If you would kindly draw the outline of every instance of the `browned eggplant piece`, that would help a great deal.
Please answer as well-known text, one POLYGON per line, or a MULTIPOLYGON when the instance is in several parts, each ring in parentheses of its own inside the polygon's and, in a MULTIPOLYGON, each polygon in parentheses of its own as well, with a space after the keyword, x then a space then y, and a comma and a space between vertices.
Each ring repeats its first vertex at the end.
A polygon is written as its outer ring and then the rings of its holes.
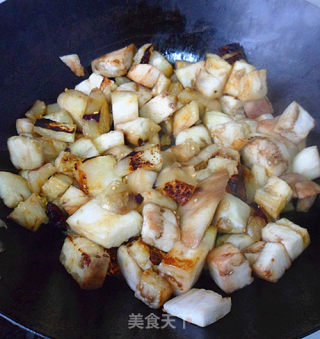
POLYGON ((219 56, 223 58, 225 60, 230 64, 232 64, 237 61, 242 59, 247 60, 246 55, 244 51, 244 48, 238 43, 233 43, 226 45, 219 48, 218 51, 219 56))

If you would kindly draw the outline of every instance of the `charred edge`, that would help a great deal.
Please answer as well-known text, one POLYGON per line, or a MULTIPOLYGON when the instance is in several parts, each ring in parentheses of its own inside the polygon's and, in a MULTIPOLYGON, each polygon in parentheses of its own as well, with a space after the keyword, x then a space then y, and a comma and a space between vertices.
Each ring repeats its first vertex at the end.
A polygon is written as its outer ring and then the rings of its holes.
MULTIPOLYGON (((46 213, 49 219, 49 224, 56 228, 61 230, 65 230, 67 229, 67 225, 65 216, 58 206, 53 203, 51 203, 49 202, 46 207, 46 213)), ((70 239, 71 240, 72 240, 71 236, 70 239)))
POLYGON ((99 122, 100 118, 100 112, 98 113, 87 114, 83 116, 83 120, 87 121, 96 120, 94 121, 99 122))
POLYGON ((252 215, 255 216, 261 217, 261 218, 265 220, 266 223, 268 223, 268 218, 266 214, 264 212, 260 207, 260 206, 255 203, 251 203, 250 206, 252 207, 253 211, 252 215))
POLYGON ((91 259, 90 256, 79 248, 80 253, 81 252, 82 259, 81 264, 83 269, 85 265, 86 266, 89 267, 91 263, 91 259))
POLYGON ((243 168, 242 166, 238 166, 238 174, 231 176, 231 177, 228 182, 228 186, 227 190, 231 192, 228 192, 236 196, 241 199, 241 200, 246 201, 247 196, 246 195, 245 183, 244 178, 244 173, 243 168))
POLYGON ((71 127, 66 124, 56 122, 49 119, 41 118, 43 119, 40 119, 36 120, 35 125, 36 127, 40 127, 45 129, 49 129, 53 131, 69 133, 71 133, 71 134, 75 132, 75 127, 73 126, 71 127))
POLYGON ((246 55, 242 46, 238 43, 232 43, 227 45, 226 45, 219 48, 218 50, 219 56, 225 59, 229 64, 233 64, 234 62, 239 60, 244 59, 246 60, 246 55))
POLYGON ((164 253, 158 249, 152 246, 150 246, 150 261, 151 261, 153 265, 159 265, 161 262, 164 256, 164 253))
MULTIPOLYGON (((130 170, 134 170, 133 171, 141 167, 145 167, 149 166, 152 167, 152 162, 142 159, 141 156, 144 153, 142 152, 135 152, 135 155, 133 156, 131 156, 130 163, 130 170)), ((132 151, 130 154, 133 153, 132 151)))
POLYGON ((102 255, 105 257, 109 256, 110 260, 108 268, 107 275, 112 276, 119 274, 120 274, 120 268, 117 262, 117 249, 119 248, 114 247, 113 248, 107 249, 105 249, 105 253, 102 255))
POLYGON ((143 57, 142 55, 141 62, 139 63, 144 64, 148 64, 151 56, 152 50, 154 46, 152 45, 150 45, 144 52, 143 57))
POLYGON ((101 155, 97 155, 97 156, 90 157, 83 160, 82 163, 84 163, 95 158, 99 157, 101 155))
POLYGON ((165 184, 164 191, 166 195, 170 197, 176 201, 182 206, 186 204, 191 198, 195 190, 195 186, 190 185, 186 183, 182 182, 178 180, 174 180, 176 181, 170 182, 165 184))

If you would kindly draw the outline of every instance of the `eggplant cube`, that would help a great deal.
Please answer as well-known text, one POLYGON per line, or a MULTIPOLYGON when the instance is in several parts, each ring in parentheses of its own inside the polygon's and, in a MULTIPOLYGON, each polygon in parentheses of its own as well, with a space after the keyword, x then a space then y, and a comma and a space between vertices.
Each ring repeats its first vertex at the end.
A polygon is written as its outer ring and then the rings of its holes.
POLYGON ((25 113, 26 117, 30 119, 33 122, 37 119, 41 118, 46 112, 46 105, 43 101, 37 100, 36 100, 31 108, 25 113))
POLYGON ((138 212, 134 211, 121 215, 113 213, 101 207, 97 201, 93 199, 82 206, 73 214, 67 219, 67 222, 74 231, 82 235, 106 248, 118 247, 119 246, 130 238, 136 236, 140 233, 142 225, 142 217, 138 212))
POLYGON ((214 245, 217 231, 215 227, 209 227, 199 245, 193 249, 186 247, 181 241, 177 241, 171 249, 162 260, 158 268, 161 274, 166 277, 174 289, 174 294, 180 294, 188 291, 195 284, 199 277, 204 266, 207 255, 214 245))
POLYGON ((248 262, 238 248, 233 245, 229 243, 223 245, 212 250, 208 255, 207 262, 211 276, 216 283, 223 291, 227 293, 231 293, 237 290, 242 288, 247 285, 251 284, 253 280, 252 274, 250 266, 248 262))
POLYGON ((100 156, 88 159, 85 160, 77 164, 76 177, 78 183, 80 187, 85 193, 89 193, 92 195, 96 195, 105 190, 108 185, 113 181, 117 180, 121 180, 120 176, 117 173, 115 168, 116 162, 112 156, 108 155, 106 156, 100 156))
POLYGON ((267 94, 266 71, 267 70, 255 70, 243 76, 240 81, 239 99, 243 101, 247 101, 256 100, 264 98, 267 94))
POLYGON ((65 152, 63 150, 55 160, 55 166, 57 171, 68 174, 74 174, 74 173, 76 169, 77 165, 81 160, 79 157, 69 152, 65 152))
POLYGON ((41 193, 45 196, 49 202, 53 201, 63 194, 73 182, 72 178, 64 174, 58 173, 57 173, 52 176, 49 179, 42 187, 41 189, 41 193))
POLYGON ((291 261, 289 256, 284 246, 280 243, 267 242, 264 246, 260 254, 254 264, 252 268, 254 273, 259 277, 265 280, 272 282, 277 282, 281 278, 287 268, 288 269, 291 265, 291 261))
POLYGON ((220 99, 221 109, 222 107, 222 112, 229 115, 234 116, 245 113, 244 112, 244 105, 242 101, 232 96, 228 95, 223 95, 220 99))
POLYGON ((26 118, 16 119, 16 128, 17 132, 19 135, 24 134, 32 133, 33 131, 34 124, 33 123, 30 119, 26 118))
POLYGON ((109 150, 109 149, 117 146, 124 145, 124 135, 122 131, 110 131, 110 132, 102 134, 94 140, 94 143, 97 149, 100 153, 102 153, 109 150))
POLYGON ((158 124, 167 119, 177 110, 177 100, 176 96, 171 95, 167 93, 161 93, 152 99, 143 106, 141 107, 140 111, 140 115, 143 117, 152 119, 156 123, 158 124))
POLYGON ((248 205, 240 199, 226 192, 224 196, 219 205, 218 209, 215 215, 215 224, 220 232, 229 233, 241 233, 245 232, 247 223, 251 210, 250 206, 248 205))
POLYGON ((16 222, 20 225, 32 231, 36 231, 40 227, 42 223, 46 223, 48 220, 45 210, 45 199, 41 197, 36 193, 33 193, 28 199, 18 204, 8 217, 16 222))
POLYGON ((188 140, 191 140, 198 144, 200 148, 202 148, 212 143, 211 138, 208 131, 205 126, 201 125, 197 125, 181 131, 176 137, 176 145, 179 145, 183 143, 188 140))
POLYGON ((226 243, 230 243, 241 250, 245 249, 246 248, 254 243, 254 241, 248 234, 244 233, 239 233, 241 234, 226 234, 220 235, 217 239, 216 243, 216 247, 220 246, 226 243))
POLYGON ((122 124, 117 124, 117 129, 123 132, 128 142, 136 146, 140 146, 144 142, 148 141, 156 134, 161 130, 160 126, 155 123, 152 119, 140 117, 136 119, 122 124))
POLYGON ((26 200, 31 194, 28 184, 27 180, 21 176, 8 172, 0 171, 0 196, 3 200, 4 203, 7 207, 12 208, 16 207, 20 202, 26 200))
POLYGON ((280 213, 291 199, 293 194, 292 190, 288 184, 283 180, 277 177, 270 177, 267 182, 266 185, 261 188, 257 189, 254 200, 262 209, 275 219, 277 219, 280 213))
POLYGON ((99 155, 99 153, 91 140, 87 138, 80 138, 75 142, 71 145, 69 147, 71 151, 71 153, 82 158, 89 158, 94 157, 99 155))
POLYGON ((129 45, 125 47, 115 51, 113 51, 97 58, 91 62, 92 71, 97 74, 107 77, 113 77, 122 76, 126 74, 132 63, 133 56, 136 52, 136 48, 134 44, 129 45))
POLYGON ((182 108, 175 112, 173 120, 173 132, 174 136, 178 135, 181 131, 190 127, 196 123, 199 119, 199 109, 198 105, 195 101, 191 101, 190 103, 182 107, 182 108))
POLYGON ((210 290, 198 289, 193 288, 189 291, 166 302, 163 308, 165 312, 191 323, 203 327, 210 325, 222 318, 230 312, 231 308, 231 297, 224 298, 220 295, 210 290))
POLYGON ((178 79, 186 89, 186 87, 192 88, 195 82, 197 76, 202 69, 204 69, 205 63, 204 61, 198 61, 200 62, 192 63, 190 64, 175 70, 175 73, 178 79))
POLYGON ((112 93, 112 109, 113 115, 114 125, 117 126, 117 124, 124 123, 138 118, 139 111, 138 104, 138 99, 137 94, 127 91, 116 91, 112 93))
POLYGON ((142 301, 151 308, 156 309, 160 308, 172 295, 172 288, 168 281, 157 273, 151 269, 150 269, 143 272, 139 283, 135 292, 135 297, 142 301))
POLYGON ((150 88, 154 87, 160 75, 160 71, 155 67, 149 64, 140 64, 132 66, 127 75, 127 77, 135 82, 148 88, 150 88))
POLYGON ((44 156, 43 154, 41 142, 39 140, 32 138, 28 136, 13 136, 8 139, 7 144, 10 155, 11 162, 17 169, 21 169, 25 170, 30 169, 34 169, 39 167, 43 164, 44 160, 44 156))
POLYGON ((121 272, 123 276, 130 288, 135 292, 140 281, 141 277, 143 271, 142 270, 133 258, 129 255, 127 245, 123 245, 118 248, 117 253, 117 261, 120 267, 121 272))
POLYGON ((104 248, 85 238, 74 234, 70 234, 65 239, 60 256, 60 261, 67 271, 77 282, 82 289, 90 290, 102 287, 107 274, 110 258, 107 252, 104 248))
POLYGON ((139 239, 127 244, 126 244, 128 251, 129 255, 132 257, 142 270, 146 270, 151 268, 152 267, 152 263, 150 259, 150 247, 140 239, 139 239))
POLYGON ((293 142, 297 144, 307 137, 309 133, 315 126, 315 121, 310 114, 294 101, 289 105, 281 115, 276 123, 274 131, 284 137, 293 142))
POLYGON ((280 242, 284 246, 292 261, 297 258, 310 243, 310 238, 307 229, 301 227, 293 223, 287 219, 284 218, 279 220, 274 223, 270 223, 265 226, 262 231, 262 238, 264 241, 275 242, 280 242))
POLYGON ((151 189, 151 190, 140 193, 143 199, 143 203, 142 201, 143 206, 149 203, 152 203, 158 205, 162 207, 167 208, 173 211, 176 211, 177 207, 177 206, 176 202, 172 199, 166 196, 155 190, 151 189))
POLYGON ((265 241, 258 241, 250 245, 243 249, 242 248, 242 252, 248 261, 251 267, 255 263, 264 247, 266 243, 265 241))
POLYGON ((73 186, 70 186, 60 198, 60 203, 63 209, 70 215, 74 213, 77 210, 83 205, 89 201, 89 197, 83 192, 79 189, 73 186))
POLYGON ((149 63, 155 67, 160 71, 167 77, 171 77, 171 76, 173 72, 173 68, 169 61, 160 53, 157 51, 153 51, 150 57, 149 62, 149 63))
POLYGON ((292 167, 292 172, 300 174, 307 178, 307 179, 312 180, 317 178, 320 177, 320 159, 319 152, 317 146, 312 146, 305 148, 297 154, 293 160, 292 167))
POLYGON ((127 176, 127 180, 130 190, 135 194, 136 194, 152 190, 155 181, 157 176, 157 173, 153 171, 148 170, 141 168, 136 169, 134 172, 127 176))
POLYGON ((143 222, 142 231, 141 235, 144 242, 161 250, 167 252, 171 250, 175 243, 180 237, 180 231, 177 222, 175 214, 169 209, 150 203, 143 206, 143 222))
POLYGON ((37 193, 39 193, 43 185, 48 179, 50 177, 56 172, 56 168, 51 163, 47 163, 39 168, 32 170, 28 172, 28 183, 30 188, 32 192, 37 193))

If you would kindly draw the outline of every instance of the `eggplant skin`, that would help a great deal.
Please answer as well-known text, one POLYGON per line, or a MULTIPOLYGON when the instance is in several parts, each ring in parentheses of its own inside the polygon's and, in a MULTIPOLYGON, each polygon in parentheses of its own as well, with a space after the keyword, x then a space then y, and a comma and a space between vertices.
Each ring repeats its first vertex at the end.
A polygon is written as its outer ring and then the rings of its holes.
POLYGON ((242 59, 247 60, 246 55, 244 51, 244 48, 238 43, 232 43, 227 45, 223 46, 218 49, 219 56, 226 60, 231 65, 235 62, 242 59))
POLYGON ((42 118, 37 120, 36 121, 34 125, 37 127, 39 127, 52 130, 53 131, 69 133, 71 133, 71 134, 75 132, 75 126, 70 126, 70 124, 65 124, 56 122, 49 119, 42 118))

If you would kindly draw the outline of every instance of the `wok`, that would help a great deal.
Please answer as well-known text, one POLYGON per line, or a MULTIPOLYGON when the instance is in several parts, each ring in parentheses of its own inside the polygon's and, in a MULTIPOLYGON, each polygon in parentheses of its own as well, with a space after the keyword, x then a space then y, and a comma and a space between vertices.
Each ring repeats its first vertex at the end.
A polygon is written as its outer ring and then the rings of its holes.
MULTIPOLYGON (((72 87, 79 81, 57 57, 61 55, 78 52, 84 65, 89 65, 93 58, 131 42, 138 44, 151 41, 172 61, 178 59, 193 61, 203 56, 206 51, 215 52, 219 46, 232 42, 240 42, 245 48, 249 61, 260 68, 268 68, 269 96, 277 113, 281 113, 292 100, 296 100, 320 122, 320 8, 302 0, 209 1, 205 0, 163 1, 76 1, 9 0, 0 5, 1 103, 0 145, 1 155, 1 170, 11 169, 6 148, 6 139, 15 133, 14 123, 38 97, 48 103, 55 102, 57 95, 67 87, 72 87)), ((58 259, 64 236, 44 225, 35 235, 9 221, 8 230, 0 229, 0 237, 7 250, 0 257, 0 312, 3 317, 43 335, 58 338, 158 337, 177 338, 290 338, 302 336, 320 327, 320 257, 319 200, 308 214, 290 214, 289 218, 308 229, 313 243, 295 262, 276 285, 257 279, 250 286, 232 294, 232 311, 227 317, 204 329, 188 324, 183 329, 183 322, 177 319, 174 324, 177 328, 151 329, 128 329, 129 313, 149 315, 151 310, 135 298, 122 279, 108 278, 101 290, 88 292, 81 290, 65 271, 58 259)), ((205 274, 196 285, 219 291, 211 279, 205 274)), ((320 144, 318 126, 309 139, 310 144, 320 144)), ((1 204, 0 216, 3 220, 10 211, 1 204)), ((160 317, 161 311, 151 311, 160 317)))

